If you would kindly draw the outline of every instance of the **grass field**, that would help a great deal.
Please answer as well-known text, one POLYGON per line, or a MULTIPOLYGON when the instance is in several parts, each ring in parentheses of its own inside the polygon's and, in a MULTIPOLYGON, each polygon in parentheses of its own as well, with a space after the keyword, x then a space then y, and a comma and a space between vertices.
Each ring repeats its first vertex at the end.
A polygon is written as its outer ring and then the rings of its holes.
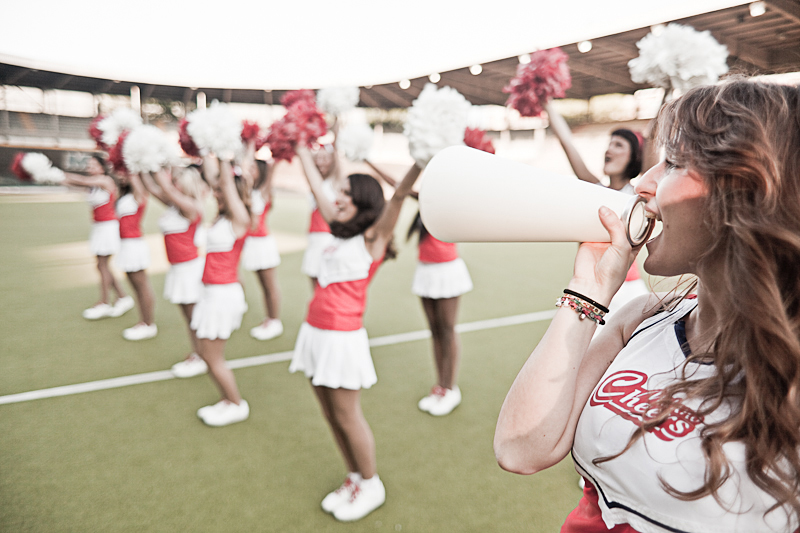
MULTIPOLYGON (((512 380, 547 326, 547 321, 462 333, 463 355, 460 384, 465 400, 449 417, 435 418, 417 411, 416 404, 435 381, 429 341, 421 340, 375 347, 372 352, 380 382, 363 394, 363 407, 377 442, 378 470, 387 488, 387 504, 358 523, 341 525, 319 508, 320 499, 341 482, 346 472, 305 377, 287 372, 288 361, 235 370, 240 389, 252 408, 249 421, 224 428, 206 428, 195 415, 196 409, 219 399, 208 377, 170 380, 67 396, 0 405, 0 532, 136 532, 448 531, 555 532, 581 496, 570 460, 529 478, 510 474, 498 468, 491 447, 498 412, 512 380)), ((0 292, 3 304, 0 314, 0 396, 167 369, 187 353, 184 324, 177 308, 161 299, 164 274, 153 274, 159 337, 138 343, 123 341, 120 331, 136 322, 135 313, 97 322, 82 320, 80 312, 98 299, 93 260, 79 244, 88 238, 88 208, 84 202, 27 202, 0 196, 0 292)), ((570 275, 575 244, 470 244, 459 247, 473 277, 475 290, 462 298, 460 323, 550 310, 570 275)), ((250 338, 247 331, 263 319, 263 305, 254 275, 240 273, 250 308, 225 350, 230 360, 291 350, 311 293, 309 281, 299 272, 302 250, 283 254, 278 274, 283 294, 284 336, 263 343, 250 338)), ((415 247, 399 239, 400 258, 382 266, 370 290, 365 324, 371 338, 427 329, 419 300, 409 292, 415 261, 415 247)), ((287 193, 279 195, 269 219, 272 230, 301 238, 308 222, 306 198, 287 193)), ((157 234, 156 219, 163 209, 153 200, 145 218, 145 232, 157 234)), ((397 233, 404 233, 416 206, 408 202, 397 233)))

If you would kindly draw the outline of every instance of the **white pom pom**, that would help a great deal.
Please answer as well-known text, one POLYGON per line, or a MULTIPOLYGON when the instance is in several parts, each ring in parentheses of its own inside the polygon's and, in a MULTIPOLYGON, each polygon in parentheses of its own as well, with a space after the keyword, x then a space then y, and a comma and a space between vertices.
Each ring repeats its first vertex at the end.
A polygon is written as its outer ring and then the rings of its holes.
POLYGON ((360 99, 360 89, 357 87, 337 87, 321 89, 317 92, 317 104, 322 110, 331 115, 336 116, 356 107, 360 99))
POLYGON ((105 145, 110 147, 116 144, 120 135, 125 131, 131 131, 142 124, 141 116, 135 111, 129 108, 118 108, 113 111, 111 115, 102 120, 98 123, 98 127, 102 132, 102 141, 105 145))
POLYGON ((28 153, 21 159, 21 165, 26 172, 32 177, 35 182, 40 183, 57 183, 63 180, 65 174, 61 170, 52 166, 52 163, 47 156, 41 153, 28 153))
POLYGON ((444 87, 438 90, 435 84, 427 84, 409 109, 404 129, 405 134, 408 138, 410 153, 420 167, 424 167, 436 153, 447 147, 457 145, 463 145, 464 134, 467 126, 467 118, 471 104, 457 91, 449 87, 444 87))
POLYGON ((122 149, 122 154, 127 168, 133 173, 146 172, 155 172, 175 161, 177 157, 177 149, 162 130, 152 125, 142 125, 130 132, 125 139, 122 149))
POLYGON ((668 90, 676 89, 682 93, 693 87, 715 83, 728 69, 726 61, 728 54, 727 48, 716 41, 709 31, 700 32, 688 26, 671 23, 658 35, 650 33, 636 43, 640 55, 628 62, 632 80, 637 83, 647 83, 655 87, 661 87, 668 90))
POLYGON ((346 158, 352 161, 362 161, 368 158, 373 143, 374 133, 371 127, 365 122, 353 122, 343 126, 339 132, 336 142, 337 148, 344 154, 346 158))
POLYGON ((241 120, 236 117, 228 105, 214 101, 209 108, 199 109, 191 113, 187 117, 188 122, 187 131, 202 153, 212 152, 222 159, 231 159, 242 152, 242 142, 241 138, 242 124, 241 120))

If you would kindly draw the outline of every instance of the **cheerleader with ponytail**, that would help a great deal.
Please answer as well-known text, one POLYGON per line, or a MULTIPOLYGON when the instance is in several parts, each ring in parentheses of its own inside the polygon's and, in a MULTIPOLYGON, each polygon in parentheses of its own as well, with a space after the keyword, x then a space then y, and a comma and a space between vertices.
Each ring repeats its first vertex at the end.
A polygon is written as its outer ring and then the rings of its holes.
POLYGON ((185 360, 173 365, 172 372, 177 377, 186 378, 206 373, 208 369, 206 364, 198 354, 198 343, 195 332, 190 326, 193 310, 202 293, 203 285, 201 281, 205 259, 199 256, 196 235, 202 219, 202 198, 204 190, 204 184, 196 168, 173 168, 171 172, 163 170, 154 173, 146 172, 141 174, 143 183, 150 193, 168 207, 159 219, 159 226, 164 236, 166 252, 170 267, 165 279, 163 298, 179 306, 186 321, 191 351, 185 360))
POLYGON ((235 176, 230 161, 224 160, 208 166, 220 169, 217 184, 213 189, 219 210, 219 216, 207 233, 207 251, 202 280, 204 285, 201 299, 194 307, 190 328, 196 332, 199 354, 206 364, 212 380, 220 391, 222 399, 216 404, 200 408, 197 413, 198 417, 209 426, 223 426, 246 420, 249 416, 249 405, 240 395, 233 372, 226 365, 224 352, 226 343, 232 332, 240 328, 242 319, 247 307, 242 287, 238 280, 238 265, 247 232, 251 224, 250 207, 250 192, 245 181, 239 177, 235 176))
POLYGON ((392 199, 386 203, 381 185, 372 177, 364 174, 352 174, 341 183, 334 203, 329 200, 324 190, 323 180, 312 155, 302 144, 298 142, 297 151, 321 214, 329 224, 333 236, 321 259, 313 296, 306 319, 299 331, 289 372, 303 372, 310 381, 349 472, 342 486, 329 494, 322 500, 322 508, 342 522, 361 519, 385 502, 385 488, 376 471, 376 458, 373 434, 361 410, 360 391, 375 384, 377 379, 369 348, 368 336, 362 322, 368 286, 383 260, 394 256, 392 244, 393 233, 403 202, 421 171, 414 165, 399 185, 392 199))
POLYGON ((122 285, 113 275, 109 262, 111 255, 118 253, 120 249, 119 223, 114 207, 118 191, 117 184, 107 173, 105 160, 97 154, 88 159, 86 167, 87 176, 66 172, 60 184, 88 189, 88 200, 92 210, 93 221, 89 240, 90 248, 97 260, 97 268, 100 275, 100 301, 93 306, 83 311, 83 317, 88 320, 95 320, 108 317, 119 317, 134 307, 134 299, 126 294, 122 285), (110 294, 113 290, 117 297, 115 304, 110 304, 110 294))

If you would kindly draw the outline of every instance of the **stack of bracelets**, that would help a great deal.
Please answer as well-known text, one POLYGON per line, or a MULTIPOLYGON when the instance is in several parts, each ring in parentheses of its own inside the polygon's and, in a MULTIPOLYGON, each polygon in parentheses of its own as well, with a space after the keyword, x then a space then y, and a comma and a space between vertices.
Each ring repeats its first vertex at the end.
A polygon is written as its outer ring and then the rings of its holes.
POLYGON ((565 295, 558 299, 555 305, 559 307, 567 306, 578 313, 581 320, 588 318, 600 326, 605 324, 604 316, 609 312, 608 308, 581 294, 566 288, 563 292, 565 295))

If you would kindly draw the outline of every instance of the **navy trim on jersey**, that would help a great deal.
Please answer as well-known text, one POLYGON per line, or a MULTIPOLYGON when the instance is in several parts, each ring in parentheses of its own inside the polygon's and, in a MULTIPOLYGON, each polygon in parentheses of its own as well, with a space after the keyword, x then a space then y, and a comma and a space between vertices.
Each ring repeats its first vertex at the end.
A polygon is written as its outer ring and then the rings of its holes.
POLYGON ((692 533, 688 531, 675 528, 662 523, 622 504, 618 502, 608 500, 605 494, 594 478, 587 473, 587 469, 582 466, 575 458, 574 454, 571 452, 572 459, 590 481, 604 501, 606 506, 610 509, 622 509, 666 530, 675 533, 692 533))

